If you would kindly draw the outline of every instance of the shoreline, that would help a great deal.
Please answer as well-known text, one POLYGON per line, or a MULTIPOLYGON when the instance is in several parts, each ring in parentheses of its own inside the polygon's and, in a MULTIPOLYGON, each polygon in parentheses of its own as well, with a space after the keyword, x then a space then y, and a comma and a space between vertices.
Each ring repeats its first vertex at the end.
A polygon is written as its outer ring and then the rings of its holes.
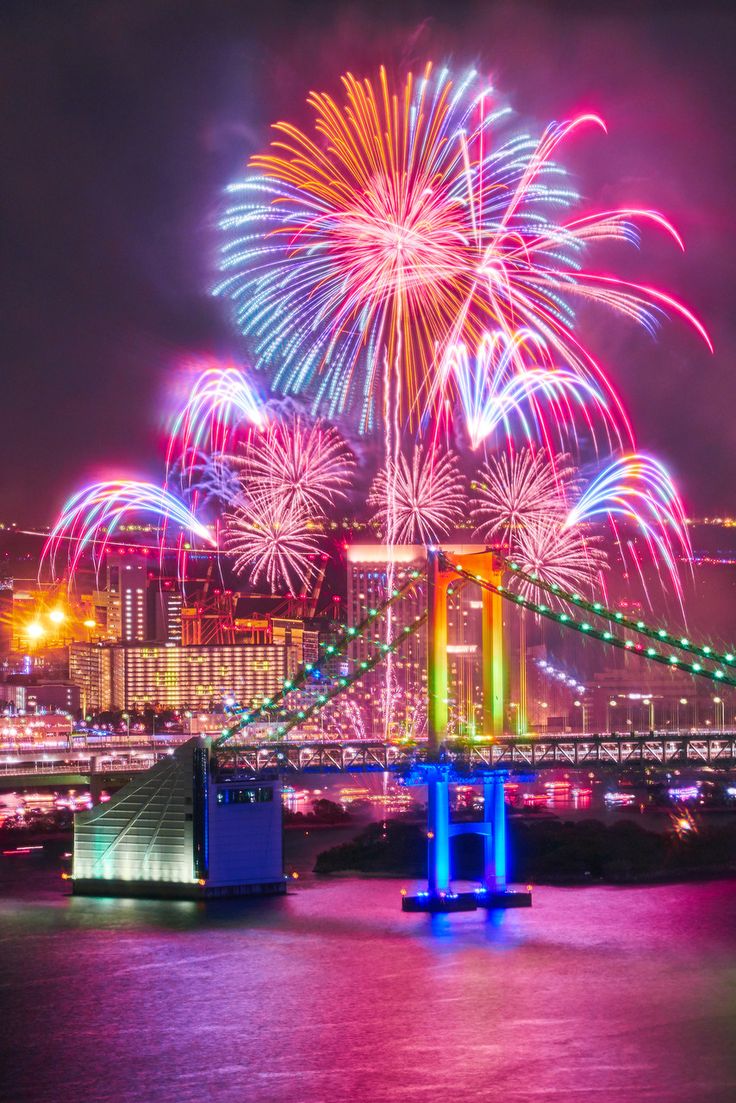
MULTIPOLYGON (((659 877, 652 875, 646 877, 614 880, 602 878, 542 878, 528 883, 533 889, 540 887, 569 888, 601 887, 642 888, 681 884, 736 880, 736 867, 715 867, 709 870, 697 869, 682 871, 681 875, 664 874, 659 877)), ((350 879, 412 881, 425 879, 420 875, 400 873, 392 871, 363 871, 359 869, 346 869, 327 872, 313 873, 315 879, 328 881, 333 880, 350 879)), ((511 880, 510 885, 518 885, 523 883, 511 880)), ((463 881, 468 878, 456 878, 452 880, 463 881)))

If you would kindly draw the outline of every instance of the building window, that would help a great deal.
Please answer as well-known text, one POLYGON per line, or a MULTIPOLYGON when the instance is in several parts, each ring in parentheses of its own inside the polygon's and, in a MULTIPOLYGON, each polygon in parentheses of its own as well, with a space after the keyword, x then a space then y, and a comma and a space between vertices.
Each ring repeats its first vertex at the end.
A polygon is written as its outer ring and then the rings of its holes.
POLYGON ((218 788, 216 800, 218 805, 231 804, 253 804, 273 801, 273 789, 269 787, 250 787, 245 789, 225 788, 218 788))

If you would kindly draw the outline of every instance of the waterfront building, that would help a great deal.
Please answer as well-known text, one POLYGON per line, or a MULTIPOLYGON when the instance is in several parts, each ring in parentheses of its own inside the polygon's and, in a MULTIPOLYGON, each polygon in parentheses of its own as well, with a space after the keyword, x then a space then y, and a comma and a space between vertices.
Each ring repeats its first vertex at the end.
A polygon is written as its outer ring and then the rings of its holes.
POLYGON ((286 891, 283 873, 281 785, 279 780, 242 777, 236 772, 223 772, 211 760, 208 741, 194 737, 103 803, 76 815, 74 824, 73 887, 76 894, 199 898, 224 895, 281 894, 286 891))

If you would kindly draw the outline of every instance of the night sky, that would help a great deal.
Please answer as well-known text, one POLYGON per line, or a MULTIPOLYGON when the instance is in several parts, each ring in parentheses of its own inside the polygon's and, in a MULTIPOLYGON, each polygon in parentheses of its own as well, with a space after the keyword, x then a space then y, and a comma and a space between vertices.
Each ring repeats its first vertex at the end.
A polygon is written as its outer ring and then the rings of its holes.
POLYGON ((717 351, 713 357, 683 323, 667 322, 655 342, 634 327, 598 312, 581 315, 581 331, 625 396, 641 446, 662 456, 678 478, 691 514, 736 510, 736 335, 734 79, 736 20, 729 4, 462 3, 327 4, 212 0, 4 1, 0 18, 0 208, 2 291, 0 326, 3 384, 0 520, 47 523, 69 493, 89 478, 117 473, 159 479, 165 418, 178 367, 200 353, 248 357, 221 304, 208 298, 215 275, 215 221, 223 187, 268 140, 269 123, 279 118, 308 122, 304 99, 312 86, 336 92, 342 70, 373 76, 381 62, 398 71, 432 60, 485 71, 517 112, 519 124, 536 131, 583 108, 599 111, 609 124, 609 137, 590 131, 566 145, 564 158, 589 206, 652 205, 672 217, 686 240, 685 256, 654 230, 646 231, 642 253, 598 253, 592 265, 663 286, 685 300, 708 325, 717 351))

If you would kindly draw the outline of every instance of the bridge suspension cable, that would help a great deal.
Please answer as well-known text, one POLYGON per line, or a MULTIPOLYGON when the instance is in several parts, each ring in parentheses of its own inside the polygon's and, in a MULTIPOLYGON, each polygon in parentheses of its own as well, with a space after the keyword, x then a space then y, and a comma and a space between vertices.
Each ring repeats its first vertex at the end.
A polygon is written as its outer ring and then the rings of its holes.
POLYGON ((332 688, 318 697, 316 702, 306 708, 292 712, 277 728, 276 734, 280 738, 286 735, 291 729, 322 709, 332 700, 339 696, 385 659, 390 652, 394 652, 408 636, 414 635, 427 620, 426 610, 411 624, 406 626, 390 642, 379 644, 377 653, 369 659, 362 660, 352 674, 340 677, 332 688))
MULTIPOLYGON (((543 603, 536 602, 510 590, 502 584, 496 584, 452 561, 444 553, 442 557, 447 567, 483 588, 499 594, 503 598, 521 608, 525 608, 563 627, 654 662, 724 685, 736 686, 736 675, 720 669, 705 669, 700 662, 689 663, 674 654, 663 654, 651 646, 645 648, 642 644, 615 634, 608 630, 602 631, 586 621, 579 620, 565 612, 558 612, 543 603)), ((541 586, 564 602, 580 605, 579 597, 557 587, 541 586)), ((715 654, 709 649, 701 648, 696 653, 711 661, 715 654)), ((533 576, 522 573, 523 577, 535 586, 541 584, 533 576)), ((670 644, 683 650, 692 648, 688 641, 687 649, 683 644, 670 644)), ((593 603, 587 603, 592 613, 598 615, 593 603)), ((632 622, 634 631, 648 636, 632 622)), ((675 638, 668 635, 663 642, 668 643, 675 638)), ((615 613, 610 619, 618 621, 615 613)))
POLYGON ((671 633, 664 628, 651 626, 639 619, 635 620, 618 611, 614 611, 597 602, 592 602, 575 593, 562 590, 558 585, 549 583, 541 579, 537 574, 524 571, 519 565, 508 559, 502 559, 507 568, 517 576, 530 584, 586 611, 593 615, 661 643, 685 652, 696 655, 712 662, 723 663, 729 666, 736 666, 736 652, 721 652, 707 645, 701 645, 691 642, 689 638, 671 633))

